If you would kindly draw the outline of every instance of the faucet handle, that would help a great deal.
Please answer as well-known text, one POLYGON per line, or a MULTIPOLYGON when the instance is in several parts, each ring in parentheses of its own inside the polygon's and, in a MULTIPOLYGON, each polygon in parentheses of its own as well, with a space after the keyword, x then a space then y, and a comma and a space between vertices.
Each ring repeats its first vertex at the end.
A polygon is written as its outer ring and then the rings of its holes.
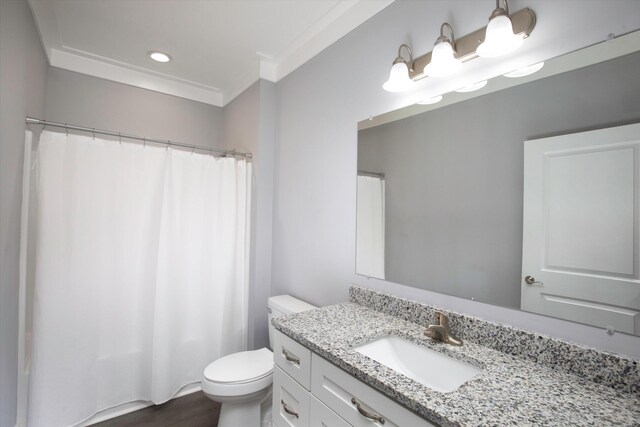
POLYGON ((461 340, 454 337, 451 333, 449 326, 449 320, 448 316, 441 311, 437 310, 435 312, 437 325, 429 325, 425 331, 424 330, 424 335, 428 336, 435 340, 444 342, 450 344, 459 346, 463 344, 461 340))
POLYGON ((448 326, 449 322, 449 320, 448 316, 441 311, 437 310, 435 311, 437 324, 441 325, 442 326, 448 326))

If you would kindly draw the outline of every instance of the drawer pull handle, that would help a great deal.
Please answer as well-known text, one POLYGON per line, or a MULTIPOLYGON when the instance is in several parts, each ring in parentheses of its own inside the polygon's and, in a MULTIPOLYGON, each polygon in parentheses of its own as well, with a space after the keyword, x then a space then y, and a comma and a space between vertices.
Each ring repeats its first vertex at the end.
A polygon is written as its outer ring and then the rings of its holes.
POLYGON ((299 414, 293 410, 289 408, 284 399, 281 399, 281 403, 285 412, 295 417, 295 418, 299 418, 299 414))
POLYGON ((382 425, 385 424, 385 420, 383 417, 378 414, 366 411, 367 410, 363 409, 360 403, 355 397, 352 397, 351 401, 356 407, 359 413, 366 418, 377 422, 382 425))
POLYGON ((284 348, 282 348, 282 353, 286 360, 294 364, 300 365, 300 358, 295 356, 290 353, 284 348))

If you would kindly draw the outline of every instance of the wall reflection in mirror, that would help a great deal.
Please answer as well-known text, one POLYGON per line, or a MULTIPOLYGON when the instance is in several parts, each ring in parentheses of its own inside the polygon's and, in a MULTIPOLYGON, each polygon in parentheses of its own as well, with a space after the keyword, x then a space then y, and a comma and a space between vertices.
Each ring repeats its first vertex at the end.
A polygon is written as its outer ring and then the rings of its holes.
POLYGON ((363 275, 492 304, 516 308, 640 336, 640 78, 640 52, 636 52, 639 38, 636 33, 548 61, 538 77, 528 76, 525 83, 506 83, 506 77, 497 77, 467 99, 438 107, 408 107, 359 124, 358 143, 357 238, 356 273, 363 275))

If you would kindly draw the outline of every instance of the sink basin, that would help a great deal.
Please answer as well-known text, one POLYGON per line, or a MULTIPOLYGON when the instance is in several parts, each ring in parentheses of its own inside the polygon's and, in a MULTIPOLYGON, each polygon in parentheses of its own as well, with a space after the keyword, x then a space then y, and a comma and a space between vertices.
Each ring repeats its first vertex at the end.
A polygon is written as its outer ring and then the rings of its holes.
POLYGON ((460 360, 452 358, 444 354, 412 342, 398 336, 391 335, 378 338, 367 343, 354 347, 354 350, 434 390, 441 392, 452 392, 468 381, 475 377, 482 369, 460 360))

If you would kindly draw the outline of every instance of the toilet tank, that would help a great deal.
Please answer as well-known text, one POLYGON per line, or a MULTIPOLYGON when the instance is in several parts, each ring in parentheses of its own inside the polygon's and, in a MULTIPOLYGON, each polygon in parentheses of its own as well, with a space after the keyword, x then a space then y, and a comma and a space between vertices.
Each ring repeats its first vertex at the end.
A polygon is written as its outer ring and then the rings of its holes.
POLYGON ((296 313, 316 308, 316 307, 306 302, 293 297, 289 295, 272 296, 268 300, 268 308, 267 306, 268 318, 269 346, 273 349, 273 342, 274 328, 271 322, 271 318, 276 318, 287 314, 296 313))

